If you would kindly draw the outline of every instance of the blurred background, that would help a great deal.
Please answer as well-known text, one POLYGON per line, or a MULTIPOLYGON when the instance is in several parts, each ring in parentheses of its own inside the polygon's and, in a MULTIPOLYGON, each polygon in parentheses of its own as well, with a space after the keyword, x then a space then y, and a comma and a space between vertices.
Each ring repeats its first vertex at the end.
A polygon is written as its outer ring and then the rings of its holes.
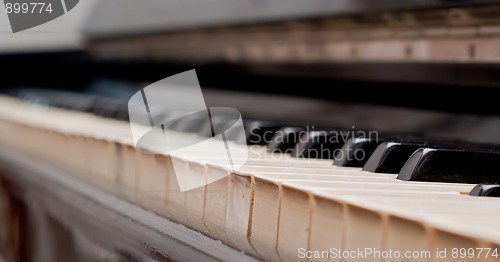
MULTIPOLYGON (((100 1, 90 0, 82 2, 63 16, 40 26, 16 33, 11 32, 6 12, 0 12, 0 57, 4 70, 0 87, 3 93, 16 92, 26 88, 105 93, 109 94, 120 88, 136 90, 150 83, 189 69, 196 69, 202 86, 206 90, 223 90, 226 94, 247 92, 264 95, 261 99, 272 103, 281 101, 271 95, 302 99, 306 104, 300 114, 290 106, 281 105, 267 112, 259 112, 262 107, 254 106, 257 101, 246 97, 250 108, 240 108, 245 113, 267 117, 286 118, 331 124, 336 121, 331 115, 341 107, 373 105, 382 110, 403 109, 415 109, 424 114, 426 110, 462 114, 495 115, 499 112, 495 102, 498 95, 499 78, 497 72, 500 55, 497 48, 499 31, 497 14, 500 10, 495 1, 376 1, 287 1, 277 0, 255 1, 225 1, 221 0, 199 1, 100 1)), ((363 120, 358 123, 364 128, 379 129, 394 129, 383 124, 370 123, 363 120)), ((232 103, 230 99, 215 99, 208 104, 232 103)), ((233 106, 246 107, 239 102, 233 106)))

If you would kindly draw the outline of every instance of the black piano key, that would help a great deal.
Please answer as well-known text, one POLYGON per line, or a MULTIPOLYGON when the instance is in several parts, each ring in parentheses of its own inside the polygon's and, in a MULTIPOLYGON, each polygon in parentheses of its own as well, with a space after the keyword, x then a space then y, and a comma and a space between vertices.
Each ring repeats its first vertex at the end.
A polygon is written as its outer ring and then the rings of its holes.
POLYGON ((266 145, 272 141, 273 136, 275 132, 283 126, 282 124, 276 122, 270 121, 250 121, 245 127, 245 129, 247 144, 252 145, 266 145))
POLYGON ((123 108, 116 111, 114 116, 112 117, 118 120, 127 121, 129 121, 129 114, 128 109, 123 109, 123 108))
POLYGON ((319 159, 334 159, 335 154, 341 147, 343 143, 343 139, 341 136, 339 131, 331 130, 330 131, 324 130, 319 131, 313 131, 305 132, 300 138, 299 142, 295 146, 290 154, 294 157, 308 158, 319 159))
POLYGON ((47 90, 42 91, 28 88, 29 89, 24 89, 19 91, 17 95, 18 98, 29 103, 57 107, 61 107, 60 103, 62 99, 58 99, 62 96, 59 93, 51 91, 45 91, 47 90))
POLYGON ((284 127, 276 131, 270 142, 267 146, 269 152, 278 153, 287 153, 291 152, 294 146, 298 143, 300 139, 300 135, 305 132, 305 128, 299 127, 284 127))
MULTIPOLYGON (((72 104, 71 109, 76 111, 85 112, 91 112, 95 99, 95 97, 86 96, 82 96, 77 98, 72 99, 71 104, 72 104)), ((127 104, 126 106, 125 104, 125 109, 128 110, 127 104)), ((128 117, 128 112, 127 114, 127 119, 128 117)), ((122 110, 122 109, 123 108, 119 109, 122 110)))
POLYGON ((72 109, 75 104, 74 104, 78 99, 77 95, 65 92, 57 93, 52 92, 45 95, 43 96, 47 97, 50 102, 51 107, 52 106, 57 107, 65 109, 72 109))
POLYGON ((337 153, 335 157, 334 165, 340 166, 351 167, 363 167, 368 159, 378 146, 380 144, 386 140, 380 139, 376 139, 359 137, 357 138, 350 138, 342 147, 337 153))
POLYGON ((369 158, 363 169, 365 171, 380 173, 391 173, 398 174, 406 162, 415 151, 420 148, 456 149, 464 151, 485 152, 500 152, 497 145, 476 143, 460 142, 451 140, 435 139, 427 139, 416 137, 397 137, 390 139, 386 139, 387 142, 381 143, 369 158))
POLYGON ((128 121, 128 99, 124 97, 120 97, 97 95, 89 93, 84 93, 61 91, 38 89, 32 89, 28 88, 22 90, 17 93, 17 97, 23 100, 31 103, 44 104, 50 106, 71 110, 82 112, 91 113, 101 117, 112 118, 125 121, 128 121))
POLYGON ((469 194, 469 195, 474 196, 481 196, 496 197, 500 197, 500 184, 478 184, 473 188, 469 194))
POLYGON ((127 120, 128 118, 128 103, 125 101, 121 100, 117 100, 114 104, 113 113, 110 117, 116 119, 123 120, 125 113, 127 116, 127 120))
POLYGON ((459 183, 496 183, 500 182, 500 153, 473 152, 461 150, 421 148, 414 152, 398 174, 398 179, 408 181, 446 182, 459 183))
POLYGON ((404 166, 406 162, 415 151, 422 147, 422 145, 401 143, 397 142, 384 142, 379 145, 368 159, 366 163, 363 167, 364 171, 379 173, 389 173, 398 174, 404 166))
POLYGON ((122 101, 116 99, 110 98, 104 98, 104 97, 96 100, 94 104, 92 109, 92 113, 96 114, 96 115, 107 118, 112 118, 117 112, 119 108, 122 108, 122 101))

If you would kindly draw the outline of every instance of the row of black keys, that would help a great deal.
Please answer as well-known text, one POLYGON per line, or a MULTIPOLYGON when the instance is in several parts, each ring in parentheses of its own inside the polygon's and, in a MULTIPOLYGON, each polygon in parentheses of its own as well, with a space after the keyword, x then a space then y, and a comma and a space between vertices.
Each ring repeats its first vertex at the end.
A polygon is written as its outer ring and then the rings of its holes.
MULTIPOLYGON (((500 146, 496 145, 458 142, 454 141, 432 140, 415 137, 405 137, 390 135, 378 137, 378 133, 363 132, 371 135, 367 137, 355 137, 353 130, 348 130, 337 128, 309 130, 299 126, 289 126, 272 121, 245 120, 245 137, 230 134, 225 137, 238 143, 246 143, 250 145, 265 145, 271 153, 290 153, 293 157, 323 159, 334 159, 334 164, 338 166, 353 167, 361 167, 366 171, 380 173, 391 173, 398 174, 398 179, 409 181, 444 182, 459 183, 473 183, 480 185, 470 193, 488 196, 500 195, 500 187, 493 183, 500 183, 500 146)), ((197 132, 200 136, 210 137, 212 129, 226 130, 228 121, 224 116, 216 116, 211 118, 211 122, 205 121, 200 121, 199 116, 183 117, 169 123, 164 127, 179 132, 197 132)))
POLYGON ((246 125, 247 139, 251 145, 253 141, 264 141, 260 137, 265 137, 265 133, 273 137, 265 143, 257 143, 261 145, 266 145, 269 151, 279 153, 286 152, 295 157, 330 159, 334 159, 334 165, 348 167, 362 167, 364 171, 379 173, 391 173, 398 174, 397 179, 411 181, 469 183, 479 184, 470 193, 471 195, 490 196, 500 196, 500 147, 496 145, 439 140, 431 140, 413 136, 379 135, 375 133, 367 137, 355 137, 350 130, 335 129, 309 130, 299 127, 282 127, 271 122, 261 121, 253 121, 246 125), (351 133, 351 136, 345 135, 351 133))
MULTIPOLYGON (((238 134, 226 134, 227 139, 240 143, 246 143, 252 145, 265 145, 271 153, 290 153, 293 157, 323 159, 334 159, 334 164, 338 166, 353 167, 361 167, 366 171, 380 173, 391 173, 398 174, 398 179, 409 181, 445 182, 458 183, 469 183, 480 184, 470 193, 475 195, 490 196, 500 196, 500 156, 500 146, 496 145, 463 143, 462 142, 437 140, 433 141, 417 137, 405 137, 394 135, 381 135, 367 132, 370 136, 356 137, 353 130, 338 128, 327 128, 307 129, 298 125, 290 125, 277 123, 273 121, 245 120, 245 135, 238 134)), ((100 116, 128 121, 127 101, 122 99, 66 92, 38 90, 30 90, 17 97, 25 100, 78 111, 92 113, 100 116)), ((182 117, 164 124, 166 128, 181 132, 195 132, 202 136, 209 137, 213 134, 213 129, 226 130, 228 121, 224 116, 213 116, 210 122, 199 120, 197 113, 190 116, 182 117)), ((166 119, 171 113, 166 112, 166 119)))
POLYGON ((98 116, 120 120, 127 121, 129 120, 128 109, 128 100, 123 98, 102 96, 98 94, 80 93, 54 90, 24 88, 22 89, 13 91, 8 93, 8 94, 28 102, 60 108, 69 109, 76 111, 90 113, 98 116))

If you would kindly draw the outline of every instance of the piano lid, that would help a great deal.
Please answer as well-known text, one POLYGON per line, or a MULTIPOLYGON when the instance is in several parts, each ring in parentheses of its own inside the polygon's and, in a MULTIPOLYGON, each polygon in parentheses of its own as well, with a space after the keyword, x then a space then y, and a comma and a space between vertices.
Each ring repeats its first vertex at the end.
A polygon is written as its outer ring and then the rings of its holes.
POLYGON ((91 38, 105 38, 123 35, 143 34, 211 27, 270 22, 295 19, 330 16, 361 14, 385 11, 428 9, 499 3, 499 0, 463 0, 459 1, 441 0, 378 0, 375 5, 373 1, 367 0, 260 0, 255 1, 243 0, 171 0, 167 1, 159 0, 100 0, 85 27, 85 33, 91 38))

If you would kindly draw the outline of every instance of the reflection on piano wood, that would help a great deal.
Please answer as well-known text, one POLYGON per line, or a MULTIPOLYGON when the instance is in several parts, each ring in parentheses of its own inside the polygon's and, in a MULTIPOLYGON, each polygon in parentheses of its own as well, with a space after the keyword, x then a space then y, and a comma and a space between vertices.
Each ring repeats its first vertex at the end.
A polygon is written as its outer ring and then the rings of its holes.
MULTIPOLYGON (((106 59, 173 61, 193 63, 221 62, 236 63, 289 63, 310 64, 319 63, 368 61, 375 62, 442 62, 487 63, 500 61, 500 54, 496 48, 500 42, 500 20, 498 16, 500 4, 472 6, 443 9, 411 10, 355 14, 268 22, 254 24, 245 23, 205 28, 189 27, 179 31, 165 23, 164 29, 156 34, 139 35, 132 37, 114 32, 106 23, 114 23, 107 17, 97 17, 93 23, 102 27, 92 26, 88 29, 91 39, 89 47, 95 56, 106 59)), ((111 2, 101 4, 112 6, 111 2)), ((181 24, 186 21, 175 21, 181 24)))
MULTIPOLYGON (((452 248, 500 248, 500 237, 495 229, 499 227, 500 199, 466 195, 475 188, 475 184, 401 181, 397 174, 368 172, 358 168, 333 165, 330 159, 295 158, 279 153, 268 153, 266 147, 254 145, 249 147, 250 157, 244 167, 239 170, 211 163, 221 156, 213 155, 209 146, 206 150, 181 154, 144 154, 134 149, 128 122, 103 118, 79 112, 47 107, 35 107, 11 98, 2 97, 0 103, 0 144, 42 160, 108 192, 186 226, 262 260, 271 261, 300 261, 300 251, 329 251, 334 248, 348 251, 367 248, 398 251, 430 251, 432 261, 442 261, 435 257, 435 250, 447 248, 449 261, 452 248), (187 192, 180 192, 171 163, 184 166, 187 171, 203 179, 223 178, 207 185, 187 192)), ((484 252, 475 260, 498 261, 494 256, 486 257, 484 252)), ((176 131, 177 136, 193 135, 176 131)), ((447 176, 437 174, 437 181, 447 176)), ((311 257, 311 261, 322 260, 311 257)))

